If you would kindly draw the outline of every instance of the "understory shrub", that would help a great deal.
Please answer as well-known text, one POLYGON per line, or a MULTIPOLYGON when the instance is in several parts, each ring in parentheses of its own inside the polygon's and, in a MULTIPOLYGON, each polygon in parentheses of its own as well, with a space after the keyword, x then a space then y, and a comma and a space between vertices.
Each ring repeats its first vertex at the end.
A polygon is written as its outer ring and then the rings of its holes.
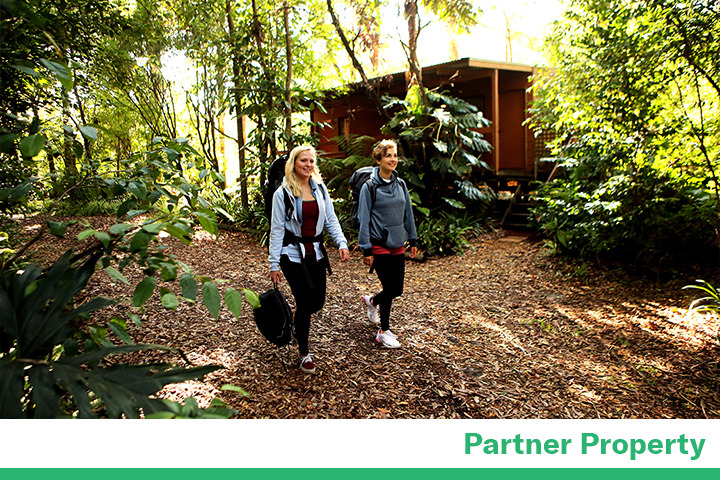
POLYGON ((238 210, 236 214, 236 224, 241 227, 243 231, 251 235, 252 238, 262 246, 267 246, 269 243, 269 221, 265 213, 264 204, 260 195, 251 204, 249 208, 238 210))
POLYGON ((557 179, 541 187, 538 196, 541 203, 533 211, 539 229, 545 233, 549 245, 559 253, 586 259, 597 259, 642 266, 652 266, 703 249, 712 244, 716 237, 717 204, 707 191, 682 179, 672 177, 649 166, 604 171, 600 168, 591 171, 577 161, 566 161, 563 166, 568 172, 566 178, 557 179))
POLYGON ((427 218, 420 222, 417 228, 419 247, 429 255, 445 256, 454 255, 463 255, 465 249, 470 245, 468 240, 477 236, 483 231, 484 222, 481 217, 469 214, 456 215, 446 212, 441 212, 438 218, 427 218))
POLYGON ((50 207, 54 215, 61 216, 83 217, 102 216, 114 215, 124 199, 110 199, 112 200, 99 199, 81 202, 76 202, 72 200, 67 200, 54 205, 53 201, 43 208, 41 206, 41 211, 45 211, 50 207))

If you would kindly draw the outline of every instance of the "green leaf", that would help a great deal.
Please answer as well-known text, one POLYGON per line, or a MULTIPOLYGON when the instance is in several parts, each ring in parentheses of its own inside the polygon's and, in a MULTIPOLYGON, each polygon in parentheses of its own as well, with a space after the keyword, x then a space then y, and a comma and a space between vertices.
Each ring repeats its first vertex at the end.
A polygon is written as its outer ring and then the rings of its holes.
POLYGON ((132 181, 129 185, 130 190, 137 198, 142 200, 146 198, 148 193, 146 188, 144 184, 140 182, 132 181))
POLYGON ((197 297, 198 289, 197 282, 192 274, 188 273, 183 273, 180 278, 180 283, 183 297, 194 302, 197 297))
POLYGON ((108 325, 118 338, 126 344, 129 345, 133 345, 134 343, 124 327, 115 321, 111 321, 108 325))
POLYGON ((147 250, 149 243, 153 236, 146 233, 142 231, 138 231, 133 237, 130 244, 130 248, 131 252, 136 252, 143 251, 147 250))
POLYGON ((108 233, 104 232, 95 232, 95 236, 107 249, 111 241, 111 238, 108 233))
POLYGON ((49 365, 34 365, 27 371, 29 383, 32 385, 32 400, 35 405, 33 414, 34 418, 43 419, 59 418, 62 414, 60 410, 60 395, 57 389, 57 380, 49 365))
POLYGON ((20 65, 13 65, 12 67, 16 69, 25 73, 29 74, 34 77, 40 78, 42 77, 34 68, 22 66, 20 65))
POLYGON ((41 152, 45 145, 46 141, 46 137, 41 134, 27 136, 22 139, 19 145, 19 149, 21 154, 24 158, 30 159, 35 157, 41 152))
POLYGON ((260 308, 260 303, 258 294, 252 290, 248 289, 243 289, 243 291, 245 298, 249 303, 251 306, 253 310, 260 308))
POLYGON ((5 134, 0 136, 0 153, 10 153, 13 151, 15 142, 20 136, 16 134, 5 134))
POLYGON ((133 226, 129 224, 123 223, 119 223, 121 224, 116 224, 112 225, 109 229, 110 234, 119 236, 124 234, 125 233, 129 230, 133 228, 133 226))
POLYGON ((130 318, 136 326, 140 327, 142 322, 138 315, 133 313, 127 313, 128 318, 130 318))
POLYGON ((161 277, 163 281, 174 281, 177 277, 177 265, 170 263, 166 262, 162 262, 161 265, 162 265, 161 272, 161 277))
POLYGON ((97 128, 85 125, 83 126, 79 126, 78 128, 83 136, 87 139, 90 140, 97 140, 98 138, 98 132, 97 128))
POLYGON ((119 271, 113 267, 109 266, 104 269, 105 271, 112 280, 121 282, 129 285, 130 283, 124 275, 119 271))
POLYGON ((89 229, 83 231, 78 234, 78 241, 82 241, 94 235, 97 232, 93 229, 89 229))
POLYGON ((26 196, 28 192, 32 189, 34 182, 38 180, 39 177, 30 177, 17 186, 0 190, 0 200, 18 201, 19 200, 26 196))
POLYGON ((13 418, 24 418, 25 414, 23 411, 22 404, 19 400, 19 394, 23 392, 23 387, 25 383, 25 364, 20 362, 0 361, 0 418, 6 419, 13 418))
POLYGON ((70 224, 66 222, 60 222, 48 221, 47 224, 50 230, 50 233, 59 237, 63 237, 66 233, 67 229, 70 224))
POLYGON ((74 85, 72 78, 72 72, 64 62, 55 61, 51 61, 46 59, 40 59, 40 62, 47 68, 55 75, 66 90, 72 90, 74 85))
POLYGON ((222 367, 214 366, 207 366, 189 368, 181 367, 166 368, 167 366, 154 364, 142 365, 129 365, 119 364, 110 368, 94 369, 87 374, 88 386, 106 406, 109 417, 114 418, 139 418, 139 408, 146 415, 168 410, 167 406, 159 399, 149 398, 163 388, 166 384, 178 383, 193 379, 202 380, 205 375, 222 367))
POLYGON ((558 230, 556 233, 557 240, 565 247, 569 246, 568 245, 568 241, 566 233, 562 230, 558 230))
POLYGON ((175 310, 179 307, 179 301, 177 297, 174 293, 170 292, 163 295, 161 299, 161 303, 163 307, 168 309, 175 310))
POLYGON ((133 218, 139 215, 141 215, 147 212, 147 210, 131 210, 127 212, 128 219, 129 218, 133 218))
POLYGON ((218 226, 213 214, 209 213, 200 212, 196 211, 197 212, 193 212, 197 217, 200 224, 205 230, 213 235, 217 235, 218 231, 218 226))
POLYGON ((238 319, 242 311, 242 306, 243 296, 239 292, 229 286, 225 291, 225 301, 228 308, 233 315, 238 319))
POLYGON ((248 397, 251 395, 243 389, 241 387, 229 384, 226 384, 221 387, 220 391, 231 391, 239 393, 243 395, 244 396, 248 397))
POLYGON ((177 416, 174 412, 168 411, 162 411, 150 414, 146 414, 145 417, 147 419, 162 419, 166 420, 169 419, 173 419, 177 416))
POLYGON ((126 200, 118 207, 117 213, 117 217, 120 218, 126 215, 132 208, 136 206, 136 202, 137 203, 135 198, 130 198, 126 200))
POLYGON ((205 282, 202 286, 202 290, 203 302, 207 309, 212 314, 215 319, 218 319, 220 310, 221 300, 220 294, 217 286, 210 282, 205 282))
POLYGON ((168 233, 174 237, 180 240, 186 244, 191 244, 192 240, 191 234, 174 225, 166 224, 164 230, 168 233))
POLYGON ((146 224, 142 226, 142 230, 146 232, 151 234, 156 235, 162 231, 166 224, 162 222, 155 222, 147 224, 146 224))
POLYGON ((466 209, 465 205, 461 202, 457 200, 445 197, 441 198, 443 200, 452 206, 452 207, 460 209, 466 209))
POLYGON ((153 277, 145 277, 136 287, 133 293, 133 306, 139 307, 145 304, 147 300, 151 297, 157 284, 157 280, 153 277))

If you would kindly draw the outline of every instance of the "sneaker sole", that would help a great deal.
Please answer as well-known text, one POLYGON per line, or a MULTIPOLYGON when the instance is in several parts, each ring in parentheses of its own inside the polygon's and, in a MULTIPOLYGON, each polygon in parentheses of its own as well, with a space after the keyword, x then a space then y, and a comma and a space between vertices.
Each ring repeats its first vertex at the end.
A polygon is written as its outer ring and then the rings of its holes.
POLYGON ((303 367, 300 367, 300 371, 301 370, 306 373, 313 373, 317 370, 315 368, 311 369, 307 369, 303 367))
POLYGON ((401 344, 395 345, 389 345, 381 341, 376 338, 376 341, 382 345, 383 347, 391 349, 396 349, 401 347, 401 344))

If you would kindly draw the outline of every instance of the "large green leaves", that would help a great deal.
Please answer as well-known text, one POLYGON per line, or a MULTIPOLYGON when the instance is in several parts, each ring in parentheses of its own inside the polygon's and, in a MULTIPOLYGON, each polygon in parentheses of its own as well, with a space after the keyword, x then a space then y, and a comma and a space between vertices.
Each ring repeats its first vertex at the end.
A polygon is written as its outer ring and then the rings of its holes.
MULTIPOLYGON (((0 277, 0 326, 3 331, 3 355, 0 359, 0 418, 53 418, 71 413, 75 409, 81 418, 95 417, 98 413, 93 399, 99 399, 105 407, 105 415, 115 418, 138 418, 141 412, 150 413, 168 410, 166 403, 152 397, 167 384, 193 379, 201 379, 207 374, 222 367, 212 365, 188 368, 164 364, 143 364, 139 365, 99 362, 109 356, 154 349, 176 352, 172 348, 156 345, 133 345, 125 329, 125 322, 114 318, 109 327, 128 345, 114 346, 102 337, 104 347, 98 348, 91 343, 85 342, 85 353, 78 354, 78 342, 72 339, 77 332, 71 321, 114 303, 111 299, 95 298, 74 307, 74 298, 86 285, 101 254, 97 252, 79 267, 71 266, 69 251, 44 273, 34 265, 28 265, 22 274, 6 274, 0 277), (66 392, 70 394, 74 407, 68 409, 61 400, 66 392), (32 398, 30 403, 25 402, 23 398, 32 398)), ((148 277, 139 286, 136 301, 147 300, 155 289, 154 278, 148 277)), ((105 330, 98 327, 90 329, 99 332, 105 330)))
POLYGON ((236 290, 232 288, 227 288, 225 292, 225 301, 228 308, 233 315, 237 318, 241 315, 242 309, 242 304, 243 296, 236 290))
POLYGON ((202 291, 203 301, 205 305, 208 310, 216 319, 219 317, 219 313, 221 304, 221 299, 219 291, 216 285, 209 281, 202 284, 202 291))
POLYGON ((581 257, 651 265, 653 269, 673 258, 716 242, 718 224, 717 147, 720 136, 720 111, 715 107, 720 99, 720 15, 713 2, 702 0, 695 2, 591 0, 571 2, 562 20, 556 23, 546 42, 553 69, 534 78, 532 114, 535 129, 557 134, 554 151, 547 153, 559 161, 563 174, 541 190, 542 203, 535 212, 552 250, 581 257))
POLYGON ((163 364, 142 364, 138 365, 118 364, 101 368, 92 368, 98 361, 112 355, 154 349, 173 350, 157 345, 134 345, 130 346, 103 348, 90 354, 66 357, 47 364, 27 364, 20 360, 12 362, 0 361, 1 378, 0 383, 0 418, 20 418, 30 416, 34 418, 56 418, 72 411, 60 409, 61 392, 66 389, 72 396, 72 400, 81 418, 93 418, 101 414, 114 418, 139 418, 141 413, 149 414, 169 410, 168 404, 152 397, 166 385, 191 380, 202 380, 204 376, 222 367, 213 365, 186 368, 163 364), (24 412, 21 406, 20 397, 26 374, 33 393, 33 402, 24 412), (98 412, 91 402, 93 397, 100 400, 106 411, 98 412))
POLYGON ((133 294, 133 306, 138 307, 143 306, 152 295, 157 285, 157 280, 153 277, 147 277, 140 282, 136 287, 133 294))
POLYGON ((386 106, 396 112, 393 118, 382 128, 387 134, 400 130, 399 136, 405 149, 404 154, 410 159, 399 167, 402 176, 408 180, 419 193, 420 206, 425 207, 425 211, 441 210, 448 205, 460 209, 465 201, 475 202, 477 208, 486 209, 492 199, 481 195, 465 195, 483 187, 473 177, 474 170, 491 168, 481 158, 482 154, 491 150, 491 146, 477 130, 489 126, 489 121, 483 117, 476 107, 464 100, 442 93, 425 90, 424 99, 419 86, 414 86, 408 92, 405 99, 385 98, 386 106), (456 190, 451 198, 448 194, 456 183, 469 184, 474 188, 456 190))
POLYGON ((101 254, 97 252, 79 268, 70 267, 70 252, 68 252, 43 275, 35 265, 29 265, 21 275, 7 274, 0 278, 0 324, 12 337, 17 339, 16 354, 20 356, 31 357, 37 353, 51 348, 65 339, 69 328, 68 322, 77 316, 89 313, 115 303, 113 300, 101 298, 90 300, 75 308, 68 308, 76 294, 84 288, 94 271, 95 265, 101 254))
POLYGON ((44 147, 47 140, 45 136, 41 134, 37 134, 35 135, 31 135, 24 138, 21 141, 19 145, 19 149, 23 157, 28 158, 33 158, 39 154, 44 147))

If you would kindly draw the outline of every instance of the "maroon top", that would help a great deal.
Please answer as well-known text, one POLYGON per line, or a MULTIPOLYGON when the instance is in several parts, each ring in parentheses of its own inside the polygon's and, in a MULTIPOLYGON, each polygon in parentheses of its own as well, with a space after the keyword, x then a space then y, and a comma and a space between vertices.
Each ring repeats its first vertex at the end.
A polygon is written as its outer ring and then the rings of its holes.
MULTIPOLYGON (((302 208, 302 213, 301 236, 304 237, 315 237, 316 227, 319 215, 319 208, 316 200, 312 200, 310 201, 303 201, 302 208)), ((306 255, 315 253, 312 243, 304 243, 305 247, 306 255)))

